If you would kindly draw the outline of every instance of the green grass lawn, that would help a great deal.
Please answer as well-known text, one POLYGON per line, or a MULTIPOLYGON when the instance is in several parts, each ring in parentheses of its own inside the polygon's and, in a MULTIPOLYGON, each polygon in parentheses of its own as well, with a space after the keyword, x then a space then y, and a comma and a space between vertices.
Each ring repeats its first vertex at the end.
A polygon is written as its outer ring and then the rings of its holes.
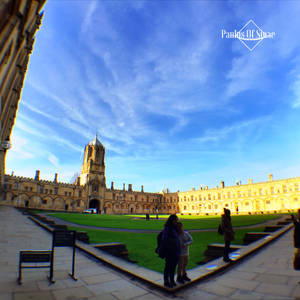
MULTIPOLYGON (((72 223, 83 225, 111 228, 134 229, 159 230, 162 229, 166 221, 165 219, 152 219, 148 220, 142 219, 138 219, 132 216, 122 215, 100 215, 72 213, 50 213, 48 214, 72 223)), ((188 230, 193 229, 202 229, 217 228, 217 227, 221 220, 220 216, 184 216, 178 215, 179 219, 183 224, 184 228, 188 230)), ((244 226, 257 224, 280 217, 280 215, 269 214, 267 215, 244 215, 232 216, 232 223, 234 227, 244 226)), ((166 218, 169 216, 161 216, 161 217, 166 218)))
MULTIPOLYGON (((90 244, 99 243, 118 242, 126 244, 129 254, 129 258, 134 261, 139 265, 159 272, 163 272, 164 264, 164 260, 159 258, 154 251, 157 243, 156 238, 157 234, 148 233, 144 234, 140 233, 116 232, 112 231, 102 231, 94 229, 84 229, 88 234, 90 238, 90 244)), ((190 258, 188 266, 188 269, 196 267, 200 261, 204 259, 203 252, 206 250, 207 244, 216 243, 224 243, 223 237, 214 232, 191 232, 194 241, 190 248, 190 258)), ((234 244, 242 244, 245 233, 249 231, 249 229, 240 229, 235 231, 235 239, 234 244)), ((252 231, 263 231, 264 227, 250 229, 252 231)), ((75 230, 82 231, 82 228, 69 227, 70 230, 75 230)))

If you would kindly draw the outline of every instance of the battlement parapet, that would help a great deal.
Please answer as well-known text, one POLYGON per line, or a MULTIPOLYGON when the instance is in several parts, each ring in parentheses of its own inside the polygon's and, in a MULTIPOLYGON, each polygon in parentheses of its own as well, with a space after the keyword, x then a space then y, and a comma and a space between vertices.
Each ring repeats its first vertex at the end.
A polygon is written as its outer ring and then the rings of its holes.
POLYGON ((78 188, 78 186, 74 184, 61 182, 54 182, 49 180, 45 180, 39 179, 41 180, 35 180, 37 179, 27 177, 11 175, 5 175, 5 180, 14 180, 18 182, 27 182, 39 184, 44 184, 51 185, 57 187, 61 187, 78 188))

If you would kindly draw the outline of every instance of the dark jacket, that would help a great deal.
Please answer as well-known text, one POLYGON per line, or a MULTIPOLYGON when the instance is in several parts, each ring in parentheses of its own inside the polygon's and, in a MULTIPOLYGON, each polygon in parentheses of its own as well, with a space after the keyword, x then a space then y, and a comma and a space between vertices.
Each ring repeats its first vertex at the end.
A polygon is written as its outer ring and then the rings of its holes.
POLYGON ((298 220, 294 219, 293 221, 294 225, 294 247, 296 248, 300 248, 300 224, 298 220))
POLYGON ((223 230, 224 234, 223 233, 224 241, 230 241, 234 240, 234 232, 232 227, 231 218, 230 216, 226 216, 224 213, 222 216, 222 221, 221 226, 223 230))
POLYGON ((180 245, 180 241, 178 233, 176 229, 172 226, 168 227, 166 226, 163 231, 162 240, 163 246, 164 244, 165 254, 167 256, 180 256, 181 249, 180 245))

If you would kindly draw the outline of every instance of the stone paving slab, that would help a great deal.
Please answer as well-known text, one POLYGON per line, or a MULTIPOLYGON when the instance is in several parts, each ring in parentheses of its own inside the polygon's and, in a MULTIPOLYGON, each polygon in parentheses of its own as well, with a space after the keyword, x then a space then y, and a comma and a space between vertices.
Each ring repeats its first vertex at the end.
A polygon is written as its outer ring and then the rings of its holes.
MULTIPOLYGON (((160 299, 266 299, 300 299, 300 272, 294 271, 292 267, 292 259, 294 250, 292 246, 292 230, 286 233, 258 253, 247 258, 240 263, 232 266, 230 270, 193 285, 183 290, 178 291, 172 296, 158 290, 151 290, 148 285, 143 284, 90 258, 76 250, 76 275, 78 281, 73 280, 67 275, 71 268, 72 252, 70 248, 56 248, 55 255, 55 284, 49 284, 46 278, 48 271, 44 269, 24 270, 23 275, 24 282, 20 287, 16 281, 17 277, 18 255, 19 251, 32 249, 47 250, 51 249, 52 235, 36 225, 24 215, 17 210, 11 207, 0 206, 0 243, 1 247, 0 270, 0 300, 30 299, 47 300, 74 300, 78 299, 93 300, 99 299, 104 300, 141 299, 145 300, 160 299)), ((147 275, 152 275, 157 282, 162 282, 162 274, 147 269, 147 275)), ((193 270, 188 273, 196 276, 205 272, 204 267, 198 267, 197 270, 193 270)), ((142 272, 144 268, 134 267, 138 272, 142 272)))

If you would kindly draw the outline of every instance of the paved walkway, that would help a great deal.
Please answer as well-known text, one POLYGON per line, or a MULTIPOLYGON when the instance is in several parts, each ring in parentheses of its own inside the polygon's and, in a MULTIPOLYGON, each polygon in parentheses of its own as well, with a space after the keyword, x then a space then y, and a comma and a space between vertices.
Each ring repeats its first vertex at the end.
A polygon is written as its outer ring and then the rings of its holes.
POLYGON ((53 299, 60 300, 94 300, 141 299, 145 300, 174 298, 179 299, 270 299, 300 299, 300 272, 293 271, 292 264, 293 249, 292 244, 292 230, 287 233, 255 255, 247 259, 222 275, 215 276, 204 282, 196 284, 171 296, 158 291, 151 291, 150 288, 93 260, 77 251, 76 257, 76 275, 79 281, 73 281, 68 275, 71 269, 71 248, 56 248, 55 261, 55 284, 50 286, 46 278, 48 272, 44 269, 25 269, 23 273, 23 283, 20 287, 16 282, 17 276, 18 256, 19 250, 49 250, 51 246, 52 235, 40 228, 14 208, 1 206, 0 207, 0 300, 44 300, 53 299))

